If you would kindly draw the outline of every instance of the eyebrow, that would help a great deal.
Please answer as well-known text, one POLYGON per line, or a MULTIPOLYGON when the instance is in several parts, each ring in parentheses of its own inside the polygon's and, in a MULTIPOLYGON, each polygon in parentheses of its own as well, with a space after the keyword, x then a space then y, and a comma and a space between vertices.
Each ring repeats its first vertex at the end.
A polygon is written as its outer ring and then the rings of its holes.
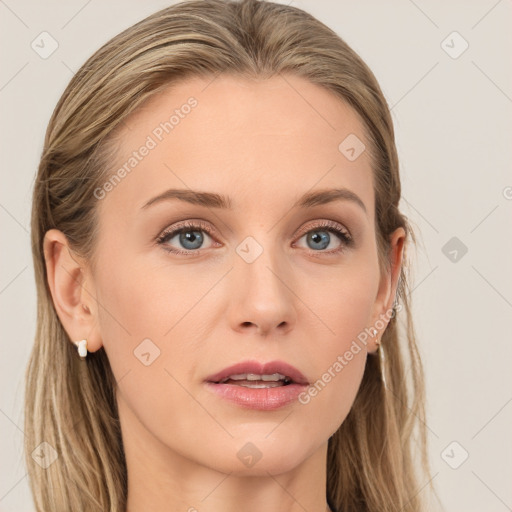
MULTIPOLYGON (((146 209, 152 205, 160 202, 175 199, 193 204, 211 208, 232 209, 232 203, 229 197, 216 193, 196 191, 188 189, 170 189, 157 196, 152 198, 143 205, 142 209, 146 209)), ((350 201, 361 207, 365 213, 367 212, 365 204, 360 197, 350 190, 345 188, 337 188, 333 189, 328 189, 306 193, 293 204, 292 208, 310 208, 315 206, 327 204, 337 200, 350 201)))

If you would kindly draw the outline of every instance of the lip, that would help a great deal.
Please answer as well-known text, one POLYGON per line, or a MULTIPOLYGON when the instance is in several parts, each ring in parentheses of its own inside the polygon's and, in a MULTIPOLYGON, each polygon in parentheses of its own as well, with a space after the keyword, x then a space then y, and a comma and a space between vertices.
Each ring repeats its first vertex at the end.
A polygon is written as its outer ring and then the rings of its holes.
POLYGON ((270 411, 286 406, 297 400, 298 395, 306 389, 309 384, 304 375, 296 368, 289 364, 282 361, 273 361, 265 363, 254 361, 245 361, 228 367, 206 378, 205 383, 207 389, 222 398, 236 405, 244 408, 270 411), (252 388, 219 382, 230 375, 250 373, 261 375, 279 373, 290 378, 292 382, 284 386, 264 388, 252 388))

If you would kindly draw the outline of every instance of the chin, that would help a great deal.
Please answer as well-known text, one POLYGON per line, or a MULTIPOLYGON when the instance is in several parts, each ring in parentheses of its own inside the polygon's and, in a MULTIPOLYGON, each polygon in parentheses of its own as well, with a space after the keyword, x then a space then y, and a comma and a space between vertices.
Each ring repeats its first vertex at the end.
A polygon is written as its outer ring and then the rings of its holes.
POLYGON ((302 463, 322 444, 320 440, 316 445, 308 435, 300 436, 298 432, 289 432, 290 426, 278 435, 274 433, 269 435, 271 429, 266 428, 264 434, 258 428, 254 433, 236 437, 225 444, 220 451, 218 449, 208 457, 209 461, 204 461, 206 465, 210 466, 213 459, 216 464, 211 468, 224 473, 229 473, 239 476, 264 476, 281 474, 291 471, 302 463))
POLYGON ((252 466, 246 466, 236 457, 212 468, 224 474, 230 474, 234 476, 259 477, 260 476, 268 477, 269 475, 277 475, 287 473, 293 470, 301 464, 307 457, 298 457, 297 454, 285 454, 281 453, 266 454, 252 466))

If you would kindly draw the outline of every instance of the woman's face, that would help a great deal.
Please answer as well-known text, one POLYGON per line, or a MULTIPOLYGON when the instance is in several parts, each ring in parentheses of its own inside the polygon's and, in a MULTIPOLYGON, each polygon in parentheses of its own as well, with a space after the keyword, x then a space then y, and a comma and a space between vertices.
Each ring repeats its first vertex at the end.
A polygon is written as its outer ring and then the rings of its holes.
POLYGON ((98 263, 89 276, 88 285, 96 299, 97 318, 91 340, 104 345, 118 384, 117 396, 127 458, 142 463, 145 457, 161 460, 160 470, 179 459, 235 474, 274 474, 289 470, 316 454, 325 455, 327 439, 336 431, 349 412, 361 382, 368 351, 376 349, 372 338, 364 335, 387 310, 393 299, 393 279, 379 275, 374 217, 374 196, 371 167, 362 124, 353 110, 325 90, 291 75, 254 82, 222 75, 213 80, 191 79, 163 92, 130 117, 120 133, 120 149, 109 182, 96 191, 99 210, 98 263), (227 370, 235 378, 221 385, 207 381, 227 367, 251 361, 257 366, 227 370), (292 375, 292 384, 258 378, 252 382, 244 373, 292 375), (284 364, 293 366, 316 391, 298 383, 300 379, 284 364), (316 201, 312 195, 336 189, 344 192, 320 196, 316 201))

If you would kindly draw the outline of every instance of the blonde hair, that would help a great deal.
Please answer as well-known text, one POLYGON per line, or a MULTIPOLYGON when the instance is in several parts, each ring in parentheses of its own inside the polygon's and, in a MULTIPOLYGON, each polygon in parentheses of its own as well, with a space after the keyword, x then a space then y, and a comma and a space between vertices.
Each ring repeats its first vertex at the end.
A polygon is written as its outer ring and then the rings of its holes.
MULTIPOLYGON (((401 225, 407 232, 407 246, 415 239, 409 223, 398 207, 401 194, 398 160, 390 111, 374 75, 360 57, 333 31, 306 12, 294 7, 256 0, 188 0, 159 11, 120 33, 91 56, 74 76, 56 106, 48 126, 34 190, 31 233, 37 292, 37 331, 26 374, 25 415, 25 453, 31 487, 37 511, 121 511, 126 509, 127 473, 115 396, 116 382, 104 349, 89 354, 86 363, 80 360, 55 311, 47 281, 43 248, 44 234, 53 227, 66 234, 72 249, 94 262, 98 203, 93 191, 103 184, 115 149, 114 130, 146 100, 178 80, 228 73, 247 78, 266 78, 283 73, 297 75, 334 93, 359 113, 367 132, 374 180, 376 233, 381 272, 389 270, 389 235, 401 225), (31 453, 44 441, 59 455, 46 469, 35 463, 31 453)), ((392 318, 381 340, 387 363, 381 368, 380 357, 369 356, 361 385, 351 411, 328 444, 327 499, 336 509, 346 512, 422 511, 416 467, 428 474, 422 369, 411 316, 406 248, 397 294, 402 313, 392 318)))

